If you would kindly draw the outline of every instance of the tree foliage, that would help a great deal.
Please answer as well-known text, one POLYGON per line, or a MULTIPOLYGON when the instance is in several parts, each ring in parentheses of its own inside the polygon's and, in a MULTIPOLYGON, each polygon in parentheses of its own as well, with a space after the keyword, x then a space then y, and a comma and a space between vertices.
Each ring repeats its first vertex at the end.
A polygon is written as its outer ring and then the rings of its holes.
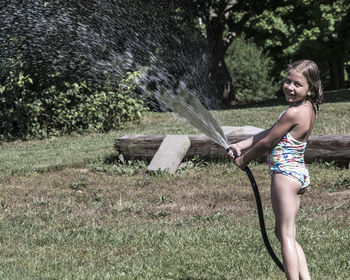
POLYGON ((0 141, 16 139, 27 139, 35 137, 45 137, 55 135, 69 134, 73 132, 80 133, 88 130, 93 131, 105 132, 111 129, 119 129, 129 122, 138 122, 142 114, 146 109, 142 101, 132 96, 136 88, 135 83, 135 79, 140 73, 131 73, 119 82, 118 87, 113 90, 105 88, 89 88, 87 82, 79 82, 71 83, 67 82, 59 88, 53 85, 39 92, 31 90, 30 87, 33 83, 33 79, 29 75, 25 75, 21 71, 18 76, 14 72, 10 72, 5 81, 5 86, 0 86, 0 141))
POLYGON ((315 60, 319 65, 325 81, 329 89, 336 89, 344 87, 344 64, 350 60, 349 52, 350 40, 350 2, 346 0, 329 1, 327 0, 300 0, 298 1, 284 1, 286 5, 262 13, 251 18, 247 25, 246 32, 250 38, 253 38, 255 42, 271 55, 276 62, 275 75, 277 76, 284 69, 286 64, 294 60, 302 58, 307 58, 315 60))
POLYGON ((58 0, 54 2, 40 0, 36 1, 24 1, 14 0, 7 3, 1 0, 0 19, 1 32, 0 43, 2 51, 0 55, 0 117, 2 121, 0 128, 0 140, 38 136, 76 132, 81 132, 86 129, 102 131, 122 127, 124 122, 139 120, 140 114, 144 109, 142 102, 136 98, 134 92, 135 88, 128 80, 128 90, 123 88, 128 71, 133 69, 133 55, 127 50, 131 47, 128 43, 131 28, 126 25, 120 26, 118 19, 127 15, 123 6, 116 6, 114 1, 78 1, 70 2, 58 0))
POLYGON ((244 36, 240 36, 233 41, 226 54, 226 62, 232 78, 236 93, 236 97, 239 102, 245 102, 243 103, 266 101, 264 100, 275 99, 279 86, 274 83, 270 72, 273 65, 272 59, 264 54, 262 48, 258 48, 252 41, 248 41, 244 36))
POLYGON ((201 27, 208 46, 208 62, 210 79, 214 82, 216 90, 216 98, 218 99, 222 106, 227 106, 235 101, 235 93, 231 78, 225 62, 225 55, 228 48, 236 36, 242 32, 244 24, 253 13, 260 13, 263 8, 265 1, 237 1, 218 0, 212 1, 205 0, 201 1, 192 0, 192 7, 195 7, 197 14, 201 21, 200 27, 201 27))

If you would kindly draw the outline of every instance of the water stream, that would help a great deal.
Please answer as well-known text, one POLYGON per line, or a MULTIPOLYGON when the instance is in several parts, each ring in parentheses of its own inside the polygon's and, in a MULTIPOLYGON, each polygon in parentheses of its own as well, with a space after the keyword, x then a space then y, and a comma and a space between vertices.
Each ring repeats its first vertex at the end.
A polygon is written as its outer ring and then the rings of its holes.
POLYGON ((219 123, 208 110, 206 110, 197 98, 197 97, 189 92, 184 91, 180 91, 177 95, 173 94, 169 91, 166 91, 162 94, 158 95, 158 99, 164 103, 168 107, 183 117, 198 130, 203 133, 212 140, 221 146, 226 149, 229 145, 228 141, 219 123))

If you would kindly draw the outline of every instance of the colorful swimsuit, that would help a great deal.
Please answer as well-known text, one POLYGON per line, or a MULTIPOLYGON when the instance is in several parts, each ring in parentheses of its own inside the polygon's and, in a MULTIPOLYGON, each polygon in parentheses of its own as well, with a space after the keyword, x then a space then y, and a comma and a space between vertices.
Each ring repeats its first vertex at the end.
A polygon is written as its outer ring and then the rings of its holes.
POLYGON ((267 160, 271 175, 274 172, 281 173, 285 175, 290 176, 296 179, 301 182, 302 188, 307 187, 310 183, 309 174, 304 161, 304 153, 306 146, 307 142, 302 142, 297 140, 292 137, 290 133, 287 133, 273 148, 268 154, 267 160))

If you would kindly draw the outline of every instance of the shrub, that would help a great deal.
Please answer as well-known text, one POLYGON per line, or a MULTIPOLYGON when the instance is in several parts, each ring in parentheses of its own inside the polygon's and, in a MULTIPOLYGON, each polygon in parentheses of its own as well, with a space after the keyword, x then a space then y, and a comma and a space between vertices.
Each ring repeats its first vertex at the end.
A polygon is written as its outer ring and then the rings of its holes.
POLYGON ((36 137, 46 137, 52 135, 68 134, 74 132, 80 133, 86 130, 103 132, 113 129, 122 128, 127 122, 139 122, 141 115, 146 109, 142 100, 137 99, 134 95, 136 88, 134 81, 139 74, 138 72, 132 73, 128 73, 126 78, 121 81, 116 89, 99 87, 94 89, 88 86, 86 82, 66 83, 60 87, 53 85, 37 93, 29 87, 33 84, 33 80, 29 76, 20 71, 15 75, 12 71, 6 78, 4 85, 0 86, 0 119, 2 120, 0 128, 0 140, 25 139, 36 137))
POLYGON ((232 78, 236 93, 236 97, 238 101, 246 103, 251 102, 257 102, 265 100, 274 99, 278 88, 269 76, 269 71, 272 67, 272 61, 268 56, 263 53, 262 49, 260 49, 252 42, 245 40, 244 36, 235 39, 227 51, 225 59, 228 69, 232 78))

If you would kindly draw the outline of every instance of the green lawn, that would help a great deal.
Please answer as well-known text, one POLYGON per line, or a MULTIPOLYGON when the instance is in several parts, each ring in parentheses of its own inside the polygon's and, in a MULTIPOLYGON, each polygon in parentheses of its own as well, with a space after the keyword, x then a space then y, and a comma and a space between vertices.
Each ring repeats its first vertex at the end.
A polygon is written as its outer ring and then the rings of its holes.
MULTIPOLYGON (((113 146, 115 139, 125 134, 169 134, 198 133, 174 114, 148 113, 140 125, 133 125, 123 130, 102 134, 73 135, 45 140, 20 141, 0 144, 0 187, 2 191, 0 199, 0 279, 207 279, 283 279, 283 275, 268 256, 261 239, 253 194, 246 175, 235 167, 232 161, 206 162, 194 159, 174 175, 162 173, 150 174, 145 173, 147 163, 139 161, 121 161, 117 159, 113 146)), ((313 279, 350 279, 350 171, 331 163, 309 165, 312 184, 309 192, 305 193, 298 219, 298 239, 305 251, 313 279)), ((334 98, 322 105, 314 131, 315 134, 350 134, 350 101, 345 93, 334 93, 334 98)), ((250 125, 265 128, 270 126, 285 106, 278 104, 271 106, 265 105, 213 112, 223 125, 241 126, 250 125)), ((251 167, 259 186, 264 207, 266 223, 271 242, 276 252, 280 256, 276 239, 273 235, 273 217, 269 197, 269 176, 264 164, 252 163, 251 167)))

